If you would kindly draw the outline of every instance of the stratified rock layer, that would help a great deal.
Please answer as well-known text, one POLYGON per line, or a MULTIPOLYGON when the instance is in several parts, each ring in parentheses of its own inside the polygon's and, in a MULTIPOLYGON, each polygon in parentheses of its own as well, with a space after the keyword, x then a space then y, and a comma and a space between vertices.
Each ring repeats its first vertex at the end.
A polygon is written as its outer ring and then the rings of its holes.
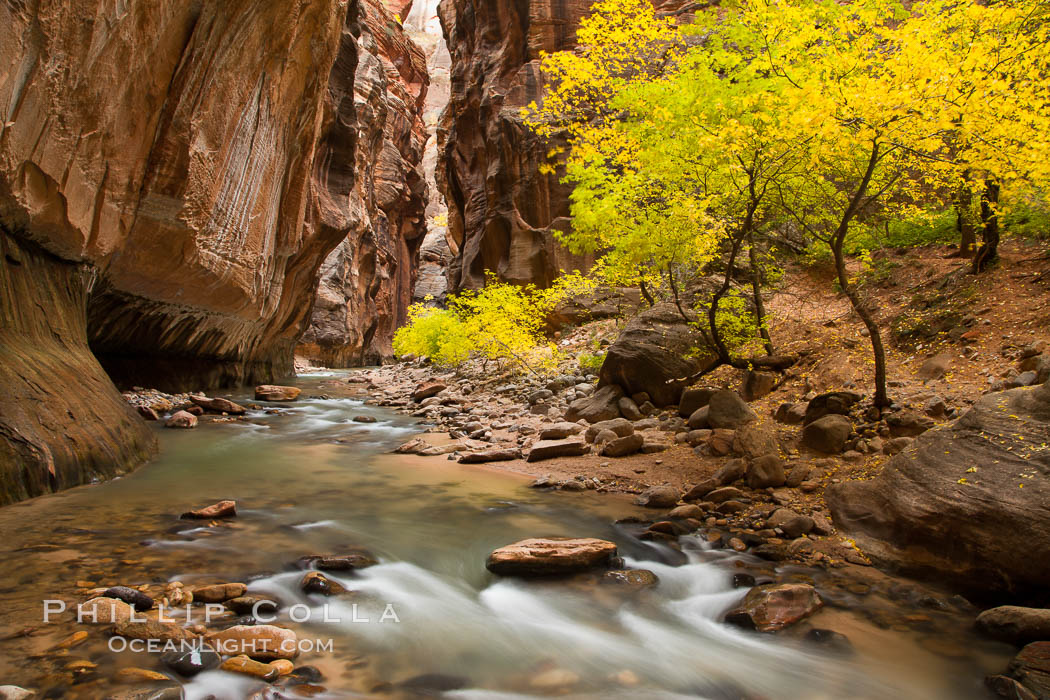
POLYGON ((1000 592, 1043 596, 1050 577, 1050 450, 1050 384, 984 395, 961 419, 918 436, 908 449, 891 459, 875 479, 833 485, 826 494, 837 528, 853 535, 863 551, 877 560, 910 573, 929 575, 959 588, 984 595, 1000 592))
MULTIPOLYGON (((508 281, 546 285, 561 269, 586 268, 591 260, 573 255, 554 241, 552 231, 569 229, 569 186, 560 182, 563 172, 541 173, 551 146, 536 138, 523 123, 520 108, 542 98, 546 82, 539 68, 540 53, 574 48, 578 23, 588 12, 594 0, 521 0, 441 0, 439 13, 452 57, 451 99, 444 118, 438 179, 449 208, 449 233, 457 256, 448 270, 452 289, 480 287, 487 269, 508 281)), ((655 3, 660 10, 683 10, 699 5, 678 0, 665 0, 655 3)))
POLYGON ((427 135, 422 113, 428 85, 426 58, 422 50, 411 41, 399 22, 376 0, 358 0, 359 21, 348 25, 343 42, 357 46, 357 71, 334 75, 330 88, 334 101, 326 121, 326 142, 331 143, 341 176, 333 179, 334 165, 322 187, 317 189, 317 203, 310 223, 325 235, 342 233, 343 240, 321 266, 321 279, 310 325, 296 353, 330 368, 374 364, 392 356, 392 333, 404 322, 416 279, 418 251, 425 233, 426 190, 422 162, 427 135))
MULTIPOLYGON (((102 366, 120 384, 142 384, 172 391, 271 381, 292 371, 292 350, 309 319, 321 263, 348 234, 360 233, 354 259, 367 269, 370 249, 385 259, 359 276, 375 304, 395 318, 409 298, 415 257, 405 219, 392 223, 391 243, 360 227, 362 207, 351 195, 369 198, 364 211, 391 211, 418 196, 421 186, 374 116, 353 104, 359 59, 383 75, 375 55, 393 48, 389 24, 368 0, 303 2, 250 0, 132 3, 42 1, 0 4, 0 222, 9 256, 4 258, 0 414, 0 503, 120 472, 143 461, 153 448, 149 431, 123 407, 102 366)), ((365 309, 356 308, 367 348, 383 326, 365 309)), ((425 74, 405 79, 420 94, 425 74)), ((410 98, 400 115, 413 113, 410 98)), ((393 133, 411 134, 410 123, 393 133)))

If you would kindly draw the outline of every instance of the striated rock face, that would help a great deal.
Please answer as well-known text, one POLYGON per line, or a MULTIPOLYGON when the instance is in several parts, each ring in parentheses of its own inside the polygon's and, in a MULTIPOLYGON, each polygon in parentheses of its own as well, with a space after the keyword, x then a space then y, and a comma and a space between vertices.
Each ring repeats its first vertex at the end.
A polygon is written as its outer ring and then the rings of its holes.
POLYGON ((93 271, 87 302, 87 331, 92 349, 117 381, 147 381, 168 389, 260 379, 290 371, 291 348, 309 307, 317 264, 335 243, 304 226, 314 165, 328 83, 346 16, 346 7, 336 0, 308 4, 251 0, 117 4, 80 0, 73 2, 5 3, 0 9, 0 113, 5 118, 0 137, 0 222, 62 260, 87 264, 93 271))
POLYGON ((381 329, 393 327, 378 308, 396 316, 410 295, 415 244, 405 231, 423 205, 419 178, 404 160, 421 138, 411 120, 427 82, 416 57, 401 45, 379 0, 272 0, 124 3, 43 0, 0 4, 0 219, 4 248, 0 326, 0 503, 118 473, 143 461, 154 448, 150 431, 125 408, 102 367, 120 384, 141 384, 174 390, 271 381, 292 371, 292 349, 309 320, 320 265, 348 234, 360 234, 353 250, 360 299, 372 299, 351 309, 363 320, 361 347, 370 347, 381 329), (370 215, 402 208, 405 213, 385 227, 371 226, 370 215), (394 56, 395 80, 379 55, 394 56))
POLYGON ((317 190, 317 203, 307 224, 325 235, 342 236, 342 243, 325 259, 310 325, 296 353, 323 366, 339 367, 375 364, 392 355, 391 341, 395 329, 403 323, 415 282, 418 251, 425 233, 426 189, 422 164, 427 131, 422 117, 428 84, 426 56, 379 0, 359 0, 357 22, 348 22, 343 42, 357 46, 357 70, 332 77, 333 102, 326 122, 327 142, 331 144, 334 166, 325 170, 326 179, 317 190))
MULTIPOLYGON (((486 269, 496 272, 506 281, 548 284, 560 269, 586 268, 592 260, 570 254, 553 240, 551 231, 569 228, 569 187, 559 182, 563 173, 541 174, 549 146, 534 137, 521 120, 520 109, 534 100, 541 101, 545 83, 539 68, 540 53, 573 48, 579 20, 588 13, 593 0, 521 0, 441 0, 439 12, 452 58, 451 99, 444 118, 438 180, 449 206, 449 232, 456 255, 448 274, 453 289, 481 287, 486 269)), ((674 0, 656 2, 659 10, 683 12, 697 9, 700 4, 674 0)))
POLYGON ((831 486, 825 495, 838 529, 853 536, 863 551, 876 561, 905 572, 935 578, 965 592, 985 597, 1007 594, 1045 601, 1046 583, 1050 578, 1050 558, 1046 543, 1050 540, 1050 458, 1045 446, 1050 442, 1050 382, 1038 387, 986 394, 958 420, 923 433, 904 451, 892 458, 872 480, 845 482, 831 486))
POLYGON ((87 266, 62 260, 27 242, 0 231, 0 357, 0 505, 98 479, 110 478, 148 459, 156 449, 156 440, 151 430, 118 393, 88 348, 85 324, 86 289, 91 273, 87 266))

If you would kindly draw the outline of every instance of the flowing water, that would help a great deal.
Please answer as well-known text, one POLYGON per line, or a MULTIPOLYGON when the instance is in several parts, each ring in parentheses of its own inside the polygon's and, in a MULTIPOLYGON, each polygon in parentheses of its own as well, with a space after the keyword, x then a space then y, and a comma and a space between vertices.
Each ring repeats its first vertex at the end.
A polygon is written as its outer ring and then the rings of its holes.
MULTIPOLYGON (((772 573, 772 566, 744 555, 709 549, 700 537, 682 539, 682 552, 636 539, 630 525, 614 525, 614 519, 642 514, 625 496, 586 493, 541 493, 517 475, 458 465, 442 457, 422 458, 388 454, 390 449, 421 430, 414 420, 346 398, 309 398, 345 385, 339 375, 300 377, 304 398, 275 415, 254 410, 246 421, 203 424, 194 431, 160 430, 161 456, 129 476, 0 509, 4 569, 0 575, 0 681, 51 690, 50 697, 106 697, 115 669, 126 665, 163 670, 155 654, 110 651, 100 627, 82 644, 60 652, 46 651, 77 628, 69 613, 43 625, 43 599, 79 600, 78 585, 248 581, 250 592, 276 597, 284 604, 278 623, 294 627, 303 643, 333 648, 305 650, 296 663, 316 666, 324 675, 321 687, 303 686, 318 697, 396 696, 401 682, 424 673, 460 677, 464 686, 445 695, 458 698, 520 698, 552 694, 591 698, 985 698, 981 678, 1004 667, 1009 649, 972 636, 969 614, 925 604, 915 587, 872 574, 869 582, 844 582, 811 570, 780 571, 799 580, 813 579, 829 604, 820 613, 780 636, 749 633, 721 624, 720 617, 746 593, 731 584, 734 572, 772 573), (654 590, 631 594, 589 581, 527 582, 493 577, 483 567, 490 550, 528 536, 595 536, 615 541, 631 566, 653 570, 661 581, 654 590), (289 566, 300 556, 364 547, 382 562, 353 576, 333 576, 355 594, 326 599, 299 591, 300 572, 289 566), (178 519, 179 512, 227 498, 238 501, 238 517, 215 528, 178 519), (838 653, 803 642, 801 633, 815 626, 848 635, 854 653, 838 653), (295 603, 311 617, 302 623, 287 619, 295 603), (376 423, 353 422, 360 415, 374 416, 376 423)), ((264 684, 235 674, 211 670, 184 684, 186 698, 245 698, 264 684)))

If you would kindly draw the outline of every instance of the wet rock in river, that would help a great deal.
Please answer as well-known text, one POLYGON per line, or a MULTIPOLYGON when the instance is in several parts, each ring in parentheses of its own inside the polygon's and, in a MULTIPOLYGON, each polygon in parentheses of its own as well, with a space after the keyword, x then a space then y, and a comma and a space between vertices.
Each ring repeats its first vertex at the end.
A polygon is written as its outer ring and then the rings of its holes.
POLYGON ((178 411, 166 420, 164 424, 164 428, 183 429, 191 429, 196 427, 198 423, 197 417, 188 411, 178 411))
POLYGON ((569 457, 582 456, 588 452, 589 446, 581 440, 563 440, 559 441, 538 441, 532 447, 527 458, 527 462, 535 462, 560 457, 569 457))
POLYGON ((813 628, 806 633, 803 639, 807 642, 835 652, 844 655, 852 654, 854 649, 847 636, 832 630, 817 628, 813 628))
POLYGON ((1033 693, 1041 699, 1050 697, 1050 641, 1039 641, 1026 645, 1009 664, 1009 675, 1018 681, 1025 688, 1033 693))
POLYGON ((231 415, 244 415, 247 411, 247 409, 234 402, 224 398, 211 398, 203 396, 195 396, 191 395, 190 400, 196 405, 209 412, 218 413, 225 413, 231 415))
POLYGON ((204 671, 217 667, 221 662, 221 657, 212 647, 205 645, 200 645, 196 648, 184 651, 175 651, 167 653, 161 656, 162 663, 168 668, 184 677, 192 677, 204 671))
POLYGON ((193 633, 173 622, 162 622, 158 620, 148 620, 140 622, 127 621, 115 625, 112 630, 114 635, 123 637, 128 639, 170 641, 187 640, 197 638, 193 633))
POLYGON ((194 601, 208 603, 222 603, 228 600, 239 597, 244 595, 247 589, 246 585, 242 583, 223 583, 197 588, 193 590, 194 601))
POLYGON ((300 582, 300 587, 304 592, 318 594, 326 596, 334 595, 338 595, 347 591, 342 585, 337 582, 333 581, 320 572, 312 571, 304 575, 300 582))
POLYGON ((270 615, 276 612, 280 605, 275 601, 265 598, 260 598, 255 596, 245 595, 228 600, 224 603, 227 608, 240 615, 270 615))
POLYGON ((238 655, 223 662, 220 667, 221 670, 244 674, 269 682, 276 680, 279 676, 278 670, 269 664, 256 661, 245 655, 238 655))
POLYGON ((222 654, 227 655, 244 654, 254 659, 267 661, 280 658, 293 659, 298 655, 297 637, 294 631, 272 625, 237 625, 224 630, 211 633, 204 640, 222 654))
POLYGON ((129 620, 134 614, 134 607, 121 599, 106 597, 98 597, 79 604, 75 611, 78 622, 88 624, 110 624, 123 622, 129 620))
POLYGON ((604 584, 608 584, 625 587, 631 589, 643 589, 658 586, 659 580, 655 573, 649 570, 641 569, 633 570, 614 570, 606 572, 602 575, 601 582, 604 584))
POLYGON ((314 568, 324 571, 341 571, 346 572, 369 567, 377 564, 378 560, 370 553, 363 551, 344 554, 328 555, 310 555, 299 558, 297 565, 301 568, 314 568))
POLYGON ((232 517, 236 516, 236 502, 232 500, 224 500, 206 507, 185 512, 180 517, 184 519, 214 519, 232 517))
POLYGON ((119 599, 131 605, 138 611, 143 611, 152 609, 154 605, 154 600, 146 594, 138 590, 125 586, 116 586, 108 589, 102 594, 103 597, 119 599))
POLYGON ((428 673, 415 676, 397 684, 401 688, 417 694, 430 695, 439 695, 443 693, 467 687, 471 682, 465 677, 436 673, 428 673))
POLYGON ((370 415, 365 414, 361 415, 353 416, 352 420, 357 423, 370 424, 377 422, 377 417, 370 415))
POLYGON ((654 508, 671 508, 678 504, 681 494, 677 488, 670 486, 664 485, 653 487, 644 492, 636 498, 636 503, 645 507, 654 508))
POLYGON ((277 402, 288 402, 297 400, 301 393, 301 389, 295 387, 272 385, 260 385, 255 388, 255 399, 259 400, 277 402))
POLYGON ((127 667, 119 670, 114 677, 114 681, 118 683, 133 684, 159 682, 166 682, 170 680, 168 677, 161 673, 148 669, 133 667, 127 667))
POLYGON ((778 631, 816 612, 824 604, 812 585, 798 583, 768 584, 751 589, 740 604, 726 615, 726 623, 763 632, 778 631))
POLYGON ((607 566, 616 557, 617 549, 614 543, 592 538, 535 538, 520 541, 496 550, 489 556, 486 565, 489 571, 499 575, 529 577, 571 574, 607 566))
POLYGON ((985 686, 995 695, 1006 700, 1043 700, 1038 696, 1026 688, 1016 680, 1007 676, 1001 675, 989 676, 985 679, 985 686))
POLYGON ((1050 640, 1050 609, 1021 607, 1017 606, 1001 606, 984 611, 977 616, 976 628, 985 635, 998 640, 1021 645, 1036 641, 1050 640))

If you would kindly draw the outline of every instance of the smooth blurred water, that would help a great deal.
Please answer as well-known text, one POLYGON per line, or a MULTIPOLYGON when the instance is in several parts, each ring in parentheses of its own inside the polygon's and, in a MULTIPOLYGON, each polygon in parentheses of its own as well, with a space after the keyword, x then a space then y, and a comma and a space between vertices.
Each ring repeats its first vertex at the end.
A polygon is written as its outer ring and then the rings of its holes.
MULTIPOLYGON (((192 431, 159 430, 163 450, 157 460, 127 477, 0 509, 5 568, 0 575, 0 623, 4 633, 39 623, 42 596, 75 600, 75 582, 84 579, 106 586, 119 583, 248 581, 250 591, 276 597, 288 606, 303 603, 315 613, 306 624, 291 623, 286 606, 279 623, 294 627, 303 639, 332 639, 334 653, 305 653, 297 663, 317 665, 325 674, 326 698, 382 690, 421 673, 449 674, 466 679, 466 688, 447 694, 459 698, 518 698, 544 695, 533 681, 547 669, 563 669, 579 677, 567 697, 674 698, 678 697, 849 698, 983 698, 982 675, 1000 669, 1006 649, 972 637, 966 620, 950 614, 924 614, 912 629, 874 626, 863 613, 866 605, 894 608, 879 596, 825 609, 794 631, 777 636, 742 632, 718 621, 746 592, 732 588, 732 574, 742 566, 767 571, 769 566, 742 555, 708 550, 699 537, 683 539, 685 555, 639 540, 613 520, 642 512, 621 495, 534 492, 521 477, 482 468, 460 466, 442 457, 423 458, 388 454, 390 449, 419 431, 413 420, 346 398, 308 398, 346 393, 340 374, 300 378, 304 398, 275 415, 254 410, 248 421, 203 425, 192 431), (591 536, 615 540, 631 566, 653 570, 661 579, 657 589, 634 595, 588 581, 534 583, 493 577, 483 565, 493 548, 533 536, 591 536), (302 593, 292 562, 305 554, 338 553, 357 548, 372 550, 382 562, 354 576, 330 575, 355 594, 327 599, 302 593), (847 633, 858 653, 846 658, 804 645, 797 634, 813 625, 847 633), (182 511, 226 498, 238 501, 238 517, 219 528, 177 520, 182 511), (377 423, 353 422, 362 413, 377 417, 377 423), (390 608, 400 621, 378 620, 390 608)), ((160 668, 155 657, 107 652, 101 633, 59 659, 29 659, 74 629, 68 625, 50 625, 30 637, 0 640, 0 683, 39 684, 40 677, 82 656, 100 664, 96 680, 67 689, 70 696, 98 697, 116 666, 160 668)), ((185 684, 186 697, 246 698, 259 683, 216 670, 185 684)))

